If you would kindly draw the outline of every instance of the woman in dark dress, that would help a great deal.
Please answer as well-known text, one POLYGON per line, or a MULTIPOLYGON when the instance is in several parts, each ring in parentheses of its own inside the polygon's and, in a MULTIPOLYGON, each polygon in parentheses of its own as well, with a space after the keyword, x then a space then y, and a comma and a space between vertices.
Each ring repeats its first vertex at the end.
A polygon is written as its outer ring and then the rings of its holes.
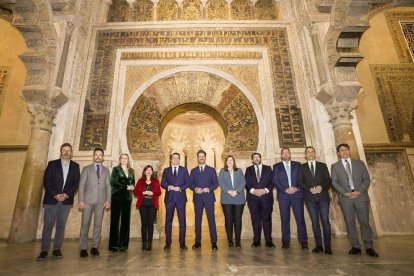
POLYGON ((134 195, 138 198, 137 202, 136 207, 139 208, 141 219, 142 250, 151 250, 152 246, 154 223, 156 216, 157 209, 159 208, 159 197, 161 194, 161 192, 159 180, 154 177, 153 166, 147 165, 144 169, 141 178, 137 181, 135 190, 134 191, 134 195))
POLYGON ((111 220, 110 225, 109 248, 110 251, 125 251, 128 249, 130 230, 130 221, 132 198, 132 192, 134 189, 135 178, 134 171, 129 164, 129 156, 126 154, 121 154, 119 160, 119 165, 113 168, 111 176, 111 186, 112 190, 111 203, 111 220))

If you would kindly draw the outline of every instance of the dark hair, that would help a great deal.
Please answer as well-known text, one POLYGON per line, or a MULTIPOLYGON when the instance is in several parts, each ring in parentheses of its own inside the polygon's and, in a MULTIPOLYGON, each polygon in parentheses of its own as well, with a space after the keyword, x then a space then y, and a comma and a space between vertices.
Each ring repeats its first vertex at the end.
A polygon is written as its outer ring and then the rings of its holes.
POLYGON ((305 149, 305 154, 308 148, 309 149, 314 149, 312 150, 316 151, 314 147, 312 146, 307 146, 305 149))
POLYGON ((232 158, 234 163, 233 168, 234 171, 237 171, 238 170, 235 159, 233 155, 227 155, 224 162, 224 170, 227 171, 229 170, 227 164, 227 160, 230 158, 232 158))
POLYGON ((180 158, 180 154, 176 152, 172 153, 170 156, 170 160, 171 160, 173 155, 178 155, 179 159, 180 158))
POLYGON ((146 175, 145 173, 148 168, 151 168, 152 172, 153 172, 150 179, 152 180, 155 179, 154 172, 154 170, 152 166, 150 165, 146 165, 143 170, 143 172, 141 178, 142 180, 146 180, 146 175))
POLYGON ((281 150, 281 154, 283 151, 284 150, 288 150, 290 153, 290 148, 286 147, 283 147, 281 150))
POLYGON ((60 153, 64 147, 70 147, 72 151, 72 145, 69 143, 65 143, 63 144, 62 144, 60 148, 60 153))
POLYGON ((345 147, 349 150, 350 150, 350 146, 349 145, 345 143, 342 143, 338 145, 336 149, 339 154, 339 150, 341 147, 345 147))
POLYGON ((254 159, 252 158, 256 155, 260 155, 259 156, 261 159, 261 154, 257 152, 254 152, 251 156, 252 161, 254 159))
POLYGON ((101 151, 102 153, 103 154, 104 154, 104 150, 102 148, 98 147, 99 148, 95 148, 93 153, 94 155, 97 151, 101 151))
POLYGON ((197 151, 197 156, 201 153, 203 153, 206 157, 206 152, 203 150, 201 149, 197 151))

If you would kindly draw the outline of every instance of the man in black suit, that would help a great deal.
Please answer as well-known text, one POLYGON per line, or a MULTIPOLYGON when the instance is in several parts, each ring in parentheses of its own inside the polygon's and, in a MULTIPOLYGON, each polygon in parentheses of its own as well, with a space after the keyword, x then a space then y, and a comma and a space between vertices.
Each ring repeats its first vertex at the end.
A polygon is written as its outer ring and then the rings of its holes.
POLYGON ((49 247, 50 247, 52 231, 55 224, 56 224, 55 236, 52 256, 57 259, 63 257, 60 250, 64 238, 65 226, 70 209, 73 204, 75 194, 78 188, 80 177, 80 173, 79 164, 71 161, 72 155, 72 146, 68 143, 64 143, 60 149, 61 158, 49 162, 44 175, 43 183, 45 191, 43 202, 44 210, 44 223, 41 242, 41 252, 37 259, 38 261, 42 261, 47 258, 49 247))
POLYGON ((252 221, 254 236, 252 247, 257 247, 261 246, 260 239, 261 241, 261 232, 263 228, 267 248, 272 248, 276 247, 273 243, 271 234, 272 230, 272 215, 274 199, 273 196, 272 171, 271 167, 266 165, 261 164, 261 153, 253 153, 251 157, 254 165, 248 167, 245 173, 247 194, 247 203, 249 208, 252 221))
POLYGON ((331 227, 329 219, 329 208, 330 200, 328 190, 331 184, 331 180, 328 169, 326 164, 315 160, 315 150, 311 145, 305 148, 305 155, 307 162, 302 164, 298 173, 298 184, 304 191, 304 199, 309 213, 312 220, 312 225, 316 246, 312 251, 314 253, 318 253, 323 252, 321 231, 319 217, 321 218, 323 233, 323 238, 325 249, 325 254, 332 255, 331 244, 331 227))

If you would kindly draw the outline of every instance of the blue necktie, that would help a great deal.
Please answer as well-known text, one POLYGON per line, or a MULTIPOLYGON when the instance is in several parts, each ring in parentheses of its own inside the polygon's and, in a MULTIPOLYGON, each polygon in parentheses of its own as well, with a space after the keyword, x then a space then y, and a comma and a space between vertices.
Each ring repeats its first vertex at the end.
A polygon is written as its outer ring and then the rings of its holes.
POLYGON ((100 166, 98 163, 96 166, 96 173, 99 180, 100 177, 100 166))
POLYGON ((289 187, 291 187, 291 169, 288 161, 286 164, 286 170, 288 179, 289 187))

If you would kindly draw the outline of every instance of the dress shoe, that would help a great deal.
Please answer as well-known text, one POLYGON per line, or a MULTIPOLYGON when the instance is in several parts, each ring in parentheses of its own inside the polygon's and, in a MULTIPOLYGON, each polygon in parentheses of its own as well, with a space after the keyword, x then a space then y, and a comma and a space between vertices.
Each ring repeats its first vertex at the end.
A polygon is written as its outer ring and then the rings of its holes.
POLYGON ((212 250, 218 250, 218 248, 216 243, 212 243, 212 250))
POLYGON ((164 251, 170 251, 171 249, 171 244, 167 243, 166 244, 164 247, 164 251))
POLYGON ((236 249, 237 248, 241 248, 241 243, 236 241, 235 244, 236 249))
POLYGON ((147 246, 147 242, 143 241, 142 244, 142 249, 141 247, 142 250, 146 250, 147 246))
POLYGON ((275 244, 274 243, 270 241, 271 242, 266 242, 266 247, 269 248, 275 248, 275 244))
POLYGON ((332 255, 332 251, 331 248, 325 248, 325 254, 328 255, 332 255))
POLYGON ((308 250, 308 243, 301 243, 301 249, 304 250, 308 250))
POLYGON ((46 251, 41 251, 38 257, 37 256, 37 261, 43 261, 47 259, 48 257, 48 252, 46 251))
POLYGON ((195 242, 195 243, 192 247, 192 249, 197 249, 201 247, 201 243, 199 242, 195 242))
POLYGON ((379 256, 376 251, 372 248, 368 248, 367 250, 366 248, 366 254, 372 257, 379 257, 379 256))
POLYGON ((99 256, 100 253, 99 252, 97 248, 92 248, 90 252, 91 255, 94 256, 99 256))
POLYGON ((257 241, 254 241, 251 246, 252 247, 257 248, 255 247, 260 247, 261 245, 261 243, 257 241))
POLYGON ((281 248, 284 249, 289 249, 290 247, 291 246, 287 243, 283 243, 281 248))
POLYGON ((59 259, 63 258, 63 256, 60 250, 55 250, 52 252, 52 256, 53 255, 55 259, 59 259))
POLYGON ((146 250, 149 251, 153 250, 152 249, 152 241, 148 242, 147 243, 146 250))
POLYGON ((354 255, 361 254, 361 249, 353 247, 349 250, 348 254, 350 255, 354 255))
POLYGON ((185 250, 189 249, 188 248, 185 243, 181 243, 180 245, 180 249, 185 250))
POLYGON ((89 255, 86 249, 82 249, 80 252, 80 257, 88 257, 89 255))
POLYGON ((229 247, 230 248, 234 247, 234 245, 233 241, 229 241, 228 243, 229 247))
POLYGON ((124 252, 128 250, 128 247, 127 247, 121 246, 123 247, 120 247, 119 251, 122 252, 124 252))
POLYGON ((322 246, 316 246, 312 251, 312 253, 319 253, 324 251, 322 246))

